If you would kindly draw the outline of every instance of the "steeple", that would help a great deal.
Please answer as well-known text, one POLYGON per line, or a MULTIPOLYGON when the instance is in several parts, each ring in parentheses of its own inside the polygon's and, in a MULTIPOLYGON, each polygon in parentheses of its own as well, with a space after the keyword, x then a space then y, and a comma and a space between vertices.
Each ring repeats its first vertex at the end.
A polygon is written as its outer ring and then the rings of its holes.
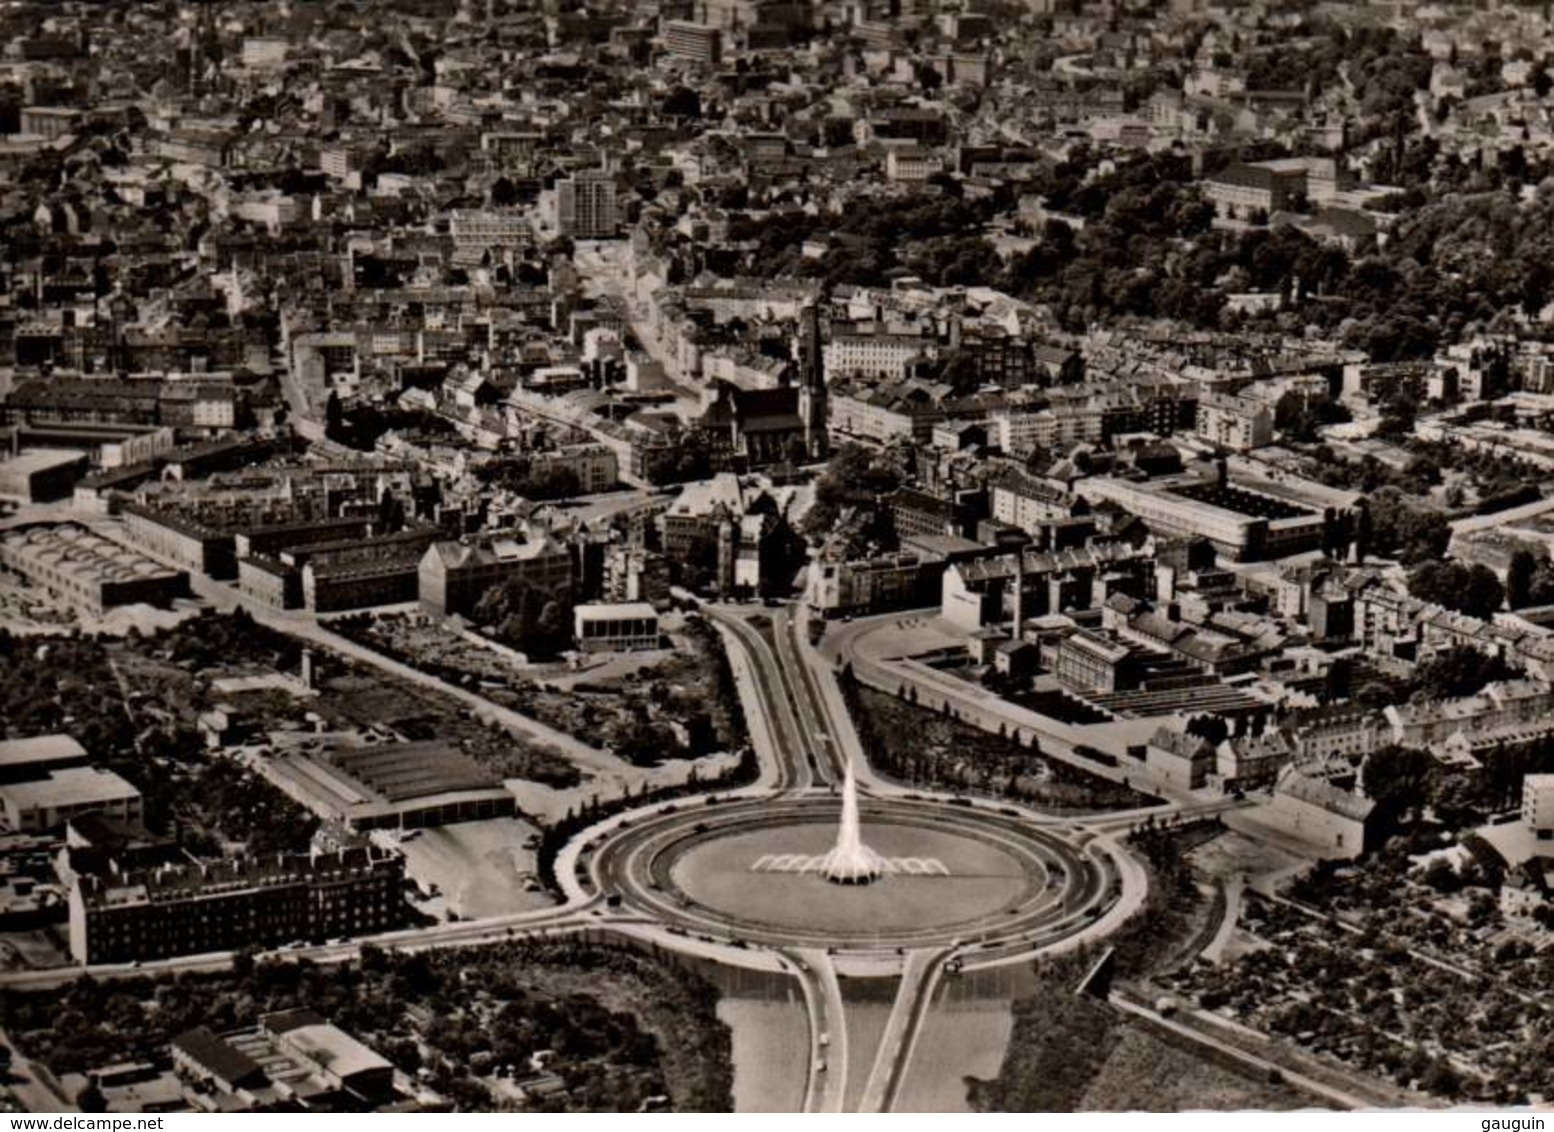
POLYGON ((828 391, 825 379, 820 307, 824 299, 823 295, 804 308, 797 351, 799 363, 798 411, 804 427, 804 443, 808 457, 813 460, 823 459, 827 454, 828 391))

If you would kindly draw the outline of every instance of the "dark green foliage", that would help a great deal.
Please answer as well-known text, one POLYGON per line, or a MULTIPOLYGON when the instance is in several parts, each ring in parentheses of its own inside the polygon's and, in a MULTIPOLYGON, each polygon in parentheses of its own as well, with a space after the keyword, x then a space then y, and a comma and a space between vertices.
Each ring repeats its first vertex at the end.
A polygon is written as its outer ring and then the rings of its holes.
POLYGON ((728 1030, 715 1016, 717 990, 687 970, 626 947, 567 939, 404 954, 364 945, 359 962, 323 967, 308 962, 252 961, 242 955, 232 971, 102 983, 83 978, 58 991, 0 996, 0 1023, 28 1054, 61 1075, 126 1060, 168 1064, 167 1042, 200 1024, 221 1031, 252 1025, 266 1012, 307 1006, 363 1040, 408 1073, 427 1068, 431 1085, 471 1109, 496 1108, 481 1080, 502 1064, 526 1071, 529 1055, 544 1048, 557 1051, 553 1065, 569 1091, 545 1102, 562 1110, 633 1110, 650 1095, 667 1094, 681 1111, 729 1111, 732 1076, 728 1030))
POLYGON ((845 674, 841 686, 861 743, 873 768, 904 783, 953 790, 970 790, 1005 797, 1043 807, 1092 811, 1131 808, 1148 804, 1149 796, 1064 763, 1042 757, 1039 748, 1027 747, 1014 736, 992 734, 965 723, 947 719, 892 695, 861 686, 845 674))
POLYGON ((1452 561, 1425 561, 1418 565, 1409 576, 1409 591, 1415 597, 1487 621, 1505 602, 1505 590, 1495 572, 1481 564, 1468 565, 1452 561))
POLYGON ((1414 683, 1427 698, 1436 699, 1455 698, 1474 694, 1491 682, 1518 677, 1522 674, 1497 656, 1484 653, 1467 645, 1458 645, 1437 652, 1417 666, 1414 675, 1414 683))
POLYGON ((480 624, 493 626, 497 634, 504 642, 525 653, 532 660, 550 659, 571 645, 571 594, 561 591, 549 593, 519 578, 491 587, 481 598, 474 609, 474 619, 480 624))
POLYGON ((1410 502, 1395 488, 1375 493, 1367 502, 1370 534, 1367 551, 1380 557, 1395 557, 1405 565, 1438 560, 1444 555, 1451 539, 1451 529, 1445 516, 1439 512, 1418 506, 1410 502))
POLYGON ((1013 1034, 997 1079, 972 1082, 971 1103, 978 1112, 1075 1112, 1090 1084, 1120 1041, 1121 1017, 1105 1003, 1075 991, 1095 957, 1087 952, 1052 960, 1038 968, 1036 991, 1014 1003, 1013 1034))
POLYGON ((574 497, 580 493, 581 485, 577 475, 568 468, 536 469, 530 457, 520 455, 486 463, 479 468, 477 473, 482 482, 499 486, 532 501, 545 501, 574 497))
POLYGON ((80 637, 25 640, 0 632, 0 735, 9 738, 64 732, 80 742, 95 763, 122 776, 143 793, 146 825, 157 834, 178 835, 192 852, 216 852, 224 841, 243 842, 256 852, 305 851, 318 822, 309 813, 254 772, 208 753, 194 723, 199 712, 215 705, 199 698, 191 677, 222 666, 249 662, 291 671, 299 663, 300 649, 292 640, 261 626, 241 611, 230 615, 207 614, 148 639, 134 636, 121 643, 80 637), (158 655, 146 678, 129 675, 158 655))

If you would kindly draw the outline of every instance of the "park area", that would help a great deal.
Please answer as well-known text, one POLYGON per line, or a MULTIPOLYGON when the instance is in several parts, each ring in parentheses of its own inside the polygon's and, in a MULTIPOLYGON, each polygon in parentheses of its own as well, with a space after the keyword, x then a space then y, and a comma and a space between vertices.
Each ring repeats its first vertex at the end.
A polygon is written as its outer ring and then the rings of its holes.
POLYGON ((979 793, 1012 800, 1057 813, 1090 813, 1139 808, 1157 800, 1151 796, 1042 755, 1038 747, 1028 747, 1004 735, 997 735, 867 687, 848 686, 849 704, 862 742, 875 772, 911 786, 979 793))
POLYGON ((720 640, 698 617, 666 617, 664 627, 673 648, 612 654, 579 654, 573 662, 529 663, 518 653, 456 625, 418 613, 338 618, 329 626, 352 641, 594 746, 606 748, 628 763, 645 767, 676 759, 700 759, 715 752, 734 750, 745 741, 720 640))
POLYGON ((453 1104, 466 1111, 629 1111, 667 1106, 681 1111, 729 1111, 732 1072, 728 1028, 716 1017, 717 989, 682 967, 620 946, 564 941, 524 941, 410 954, 365 947, 359 960, 336 965, 242 959, 228 972, 136 978, 107 983, 83 979, 56 990, 0 995, 0 1026, 23 1053, 59 1077, 129 1062, 170 1072, 169 1041, 199 1025, 224 1032, 254 1025, 264 1013, 301 1008, 319 1012, 388 1060, 422 1100, 434 1106, 453 1104))

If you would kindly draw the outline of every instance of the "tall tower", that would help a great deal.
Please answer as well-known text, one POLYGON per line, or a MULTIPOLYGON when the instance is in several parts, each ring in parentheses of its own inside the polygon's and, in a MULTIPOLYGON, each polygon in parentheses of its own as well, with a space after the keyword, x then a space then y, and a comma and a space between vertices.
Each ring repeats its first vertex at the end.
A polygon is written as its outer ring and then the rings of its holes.
POLYGON ((827 424, 828 412, 828 391, 826 385, 820 312, 823 295, 805 308, 802 318, 799 346, 800 378, 798 397, 798 411, 804 427, 804 442, 809 459, 824 459, 828 452, 827 424))

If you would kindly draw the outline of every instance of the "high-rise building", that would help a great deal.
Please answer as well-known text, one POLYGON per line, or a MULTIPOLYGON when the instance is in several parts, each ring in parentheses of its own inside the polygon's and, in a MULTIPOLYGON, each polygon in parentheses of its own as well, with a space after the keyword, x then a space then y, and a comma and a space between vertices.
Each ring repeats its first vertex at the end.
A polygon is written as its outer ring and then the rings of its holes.
POLYGON ((616 237, 619 230, 615 182, 612 175, 602 170, 589 170, 560 180, 557 185, 557 218, 560 234, 577 239, 607 239, 616 237))
POLYGON ((666 20, 661 27, 661 34, 665 48, 670 55, 705 65, 716 65, 721 62, 722 48, 722 32, 719 28, 687 20, 666 20))

